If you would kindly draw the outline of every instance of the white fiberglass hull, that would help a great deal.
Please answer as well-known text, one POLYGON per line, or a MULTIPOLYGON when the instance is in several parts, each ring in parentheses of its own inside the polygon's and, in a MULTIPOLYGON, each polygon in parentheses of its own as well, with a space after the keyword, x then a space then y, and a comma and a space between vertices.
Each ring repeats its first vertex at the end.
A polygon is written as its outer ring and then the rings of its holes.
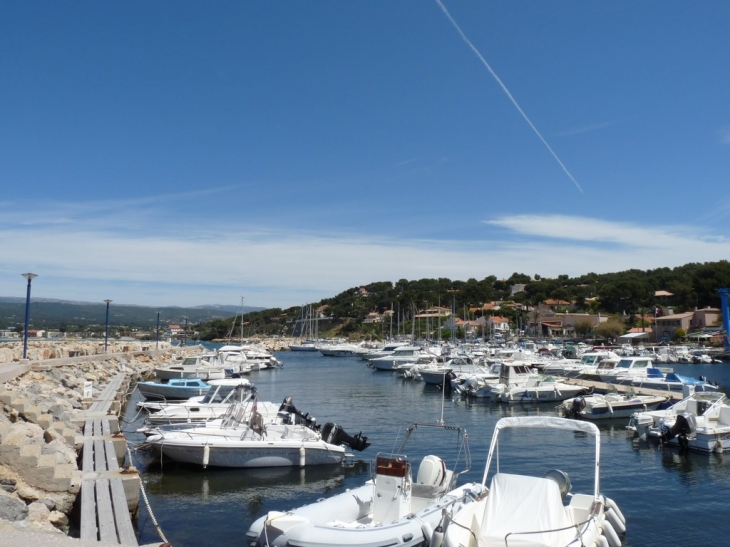
POLYGON ((507 404, 540 403, 562 402, 567 399, 574 397, 586 389, 581 386, 576 386, 562 385, 558 387, 542 386, 533 388, 529 387, 514 388, 502 393, 500 397, 500 401, 507 404))
POLYGON ((323 441, 275 440, 240 440, 236 438, 197 436, 190 437, 169 435, 164 438, 151 437, 147 439, 165 456, 177 462, 200 465, 204 467, 216 467, 239 468, 305 466, 336 464, 341 463, 345 457, 345 449, 340 446, 329 445, 323 441))

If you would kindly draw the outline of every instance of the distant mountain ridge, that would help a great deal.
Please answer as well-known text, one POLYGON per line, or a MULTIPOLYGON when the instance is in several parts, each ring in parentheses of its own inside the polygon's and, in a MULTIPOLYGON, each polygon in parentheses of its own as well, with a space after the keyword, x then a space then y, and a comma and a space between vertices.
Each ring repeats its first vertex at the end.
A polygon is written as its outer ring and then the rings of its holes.
MULTIPOLYGON (((161 325, 190 323, 194 324, 226 319, 242 313, 241 305, 206 305, 191 307, 167 306, 153 307, 131 304, 118 304, 112 303, 110 307, 109 324, 141 329, 149 329, 156 325, 158 312, 161 325)), ((104 325, 106 320, 106 305, 102 302, 83 302, 31 297, 30 322, 33 329, 55 329, 75 326, 104 325)), ((25 297, 0 297, 0 329, 23 327, 24 322, 25 308, 25 297)), ((243 306, 243 313, 266 310, 261 307, 243 306)))
MULTIPOLYGON (((218 310, 233 313, 240 313, 242 308, 241 305, 232 305, 211 304, 207 305, 202 305, 186 307, 180 306, 163 306, 163 308, 174 308, 197 309, 218 310)), ((81 301, 72 301, 60 299, 56 299, 37 297, 31 296, 31 303, 39 302, 54 303, 74 305, 97 305, 97 302, 81 301)), ((25 297, 12 297, 0 296, 0 303, 18 303, 25 304, 25 297)), ((243 306, 244 314, 253 311, 261 311, 268 308, 263 307, 243 306)), ((137 304, 116 304, 124 306, 149 307, 137 304)))

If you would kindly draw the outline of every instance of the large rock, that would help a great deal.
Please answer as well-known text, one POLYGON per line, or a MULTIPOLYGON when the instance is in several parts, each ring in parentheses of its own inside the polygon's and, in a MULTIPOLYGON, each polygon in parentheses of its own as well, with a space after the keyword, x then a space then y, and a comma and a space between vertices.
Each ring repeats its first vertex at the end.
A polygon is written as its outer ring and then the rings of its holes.
POLYGON ((11 521, 19 521, 27 518, 29 511, 25 503, 17 497, 9 495, 3 491, 0 491, 0 519, 11 521))

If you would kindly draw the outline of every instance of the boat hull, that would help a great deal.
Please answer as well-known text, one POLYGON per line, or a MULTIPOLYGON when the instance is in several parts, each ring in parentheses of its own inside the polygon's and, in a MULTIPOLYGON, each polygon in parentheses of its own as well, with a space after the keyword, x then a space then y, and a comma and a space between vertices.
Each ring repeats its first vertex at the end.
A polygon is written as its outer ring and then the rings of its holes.
POLYGON ((244 441, 234 442, 226 441, 225 445, 218 444, 215 439, 192 439, 185 441, 166 439, 158 443, 154 443, 157 449, 165 456, 175 461, 208 467, 245 468, 274 467, 297 467, 338 464, 342 462, 345 456, 345 450, 340 447, 327 446, 322 442, 303 442, 281 443, 262 441, 244 441))
POLYGON ((388 523, 376 524, 372 522, 371 513, 374 489, 371 481, 366 485, 282 514, 272 512, 260 518, 252 524, 246 535, 248 545, 279 547, 291 545, 304 545, 311 547, 357 546, 364 547, 395 545, 403 547, 415 547, 429 544, 433 531, 441 522, 444 509, 452 513, 458 512, 486 490, 480 483, 472 483, 459 487, 420 511, 414 512, 411 518, 405 517, 388 523))
POLYGON ((549 403, 560 402, 576 396, 585 389, 581 386, 575 386, 565 387, 561 386, 559 390, 554 388, 542 389, 530 388, 526 387, 501 393, 500 398, 501 402, 509 404, 540 403, 549 403))
POLYGON ((142 396, 147 399, 168 400, 184 400, 196 396, 205 395, 208 391, 209 387, 194 388, 186 387, 168 386, 164 384, 152 384, 138 383, 137 388, 142 396))
POLYGON ((587 408, 579 414, 581 418, 591 420, 618 419, 623 419, 630 418, 635 412, 640 411, 653 410, 659 407, 665 401, 661 400, 657 402, 649 404, 639 403, 625 404, 613 403, 610 408, 605 405, 593 407, 589 409, 587 408))

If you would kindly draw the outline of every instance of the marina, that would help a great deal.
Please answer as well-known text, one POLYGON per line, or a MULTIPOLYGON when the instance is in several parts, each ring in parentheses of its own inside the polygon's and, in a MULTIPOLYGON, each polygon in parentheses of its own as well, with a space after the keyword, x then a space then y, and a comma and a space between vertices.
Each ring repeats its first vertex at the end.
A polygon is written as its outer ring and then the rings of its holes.
MULTIPOLYGON (((284 367, 252 373, 247 378, 257 386, 261 400, 278 401, 290 395, 321 421, 346 417, 348 428, 366 431, 372 446, 343 465, 272 469, 203 469, 174 463, 140 451, 133 453, 135 466, 140 470, 154 516, 173 545, 200 545, 199 529, 206 528, 205 545, 241 544, 250 524, 270 512, 286 511, 359 487, 370 478, 377 452, 393 450, 394 435, 405 430, 409 423, 443 419, 464 428, 469 436, 474 467, 462 477, 463 483, 480 481, 493 430, 499 418, 514 416, 556 416, 556 404, 504 404, 445 395, 438 387, 402 379, 395 373, 375 372, 357 357, 331 358, 308 352, 276 353, 284 367), (184 526, 177 521, 180 514, 186 514, 184 526)), ((601 491, 621 508, 626 520, 625 546, 696 545, 730 532, 730 527, 711 516, 724 507, 724 499, 730 492, 730 461, 726 454, 681 452, 675 447, 661 447, 655 440, 634 438, 626 429, 628 419, 597 422, 601 443, 601 491), (676 499, 693 500, 689 503, 673 503, 676 499)), ((565 462, 576 458, 576 446, 546 433, 519 441, 512 451, 502 453, 537 474, 555 468, 570 472, 576 492, 592 492, 592 485, 572 473, 565 462)), ((690 376, 704 375, 719 382, 724 391, 730 384, 730 375, 725 364, 674 364, 673 369, 690 376)), ((146 507, 141 507, 138 522, 139 544, 155 543, 159 538, 146 507)), ((457 455, 456 444, 434 442, 427 451, 408 453, 414 462, 434 451, 446 459, 457 455)), ((134 404, 129 404, 123 421, 129 443, 143 442, 143 437, 133 431, 141 421, 127 423, 135 417, 134 404)), ((590 441, 578 438, 578 445, 588 450, 590 441)))

